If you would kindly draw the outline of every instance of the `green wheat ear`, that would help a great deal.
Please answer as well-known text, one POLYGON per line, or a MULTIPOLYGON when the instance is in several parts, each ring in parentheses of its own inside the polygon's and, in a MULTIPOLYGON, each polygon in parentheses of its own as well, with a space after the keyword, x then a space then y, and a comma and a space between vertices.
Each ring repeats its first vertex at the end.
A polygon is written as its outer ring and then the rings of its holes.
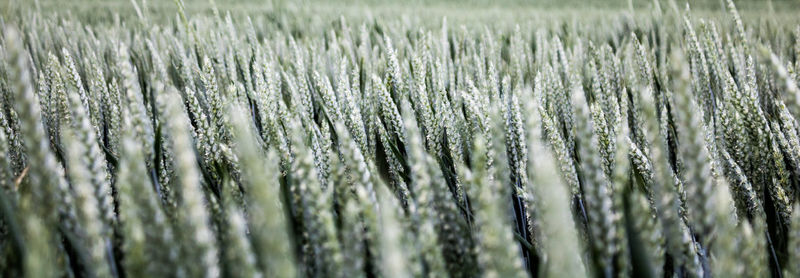
MULTIPOLYGON (((435 167, 431 157, 424 149, 421 135, 415 121, 406 121, 406 140, 408 148, 409 173, 411 181, 408 190, 414 193, 415 198, 408 201, 409 212, 411 215, 418 243, 417 243, 423 264, 428 266, 427 275, 440 277, 446 274, 441 235, 436 230, 441 223, 434 203, 436 199, 436 189, 431 174, 431 167, 435 167)), ((406 120, 412 119, 411 115, 407 115, 406 120)))
POLYGON ((176 226, 177 238, 180 243, 180 252, 179 263, 190 276, 211 277, 216 277, 220 275, 218 250, 214 232, 210 226, 210 218, 200 178, 200 173, 198 167, 191 136, 188 127, 189 120, 183 108, 179 106, 180 101, 174 88, 170 88, 164 96, 166 105, 165 117, 167 126, 172 132, 172 143, 175 153, 176 173, 178 177, 179 199, 181 203, 177 210, 178 222, 176 226))
POLYGON ((59 256, 55 247, 58 238, 49 227, 57 224, 57 215, 59 208, 59 199, 55 196, 63 186, 63 168, 58 164, 49 148, 44 129, 41 123, 41 115, 40 108, 35 96, 28 62, 24 57, 24 50, 20 35, 16 30, 6 27, 4 31, 4 42, 6 46, 7 56, 12 66, 8 78, 13 81, 14 109, 20 116, 20 135, 24 147, 27 153, 27 165, 40 165, 40 167, 29 168, 28 175, 19 186, 20 194, 19 209, 16 217, 21 224, 24 234, 25 249, 20 256, 22 260, 21 273, 27 276, 50 277, 56 277, 61 271, 52 262, 59 256))
POLYGON ((178 254, 177 246, 173 244, 175 240, 175 234, 162 207, 161 199, 149 179, 142 179, 147 173, 145 157, 138 144, 129 115, 123 115, 124 132, 120 142, 120 158, 116 184, 119 206, 118 229, 125 239, 121 246, 126 255, 123 260, 123 266, 128 274, 133 276, 142 275, 174 275, 174 267, 178 254))
POLYGON ((266 275, 274 275, 280 277, 287 277, 294 276, 296 272, 293 256, 289 255, 292 251, 290 245, 294 239, 289 233, 289 228, 283 216, 288 213, 286 203, 282 202, 276 192, 281 192, 279 181, 280 171, 276 160, 277 156, 274 151, 270 151, 263 157, 261 148, 254 139, 256 134, 253 127, 253 123, 245 116, 246 110, 242 107, 233 106, 229 108, 232 112, 231 119, 234 129, 237 156, 242 167, 244 189, 247 193, 247 221, 251 239, 259 268, 266 275))
POLYGON ((88 254, 90 261, 87 267, 87 271, 93 275, 110 275, 110 268, 107 262, 106 253, 107 243, 111 243, 106 235, 106 225, 100 216, 100 208, 98 200, 95 198, 93 185, 91 181, 88 160, 84 155, 84 146, 80 146, 76 137, 81 137, 74 134, 82 132, 66 128, 62 134, 62 141, 69 150, 68 157, 68 170, 73 187, 76 210, 81 229, 84 234, 83 243, 87 248, 88 254))

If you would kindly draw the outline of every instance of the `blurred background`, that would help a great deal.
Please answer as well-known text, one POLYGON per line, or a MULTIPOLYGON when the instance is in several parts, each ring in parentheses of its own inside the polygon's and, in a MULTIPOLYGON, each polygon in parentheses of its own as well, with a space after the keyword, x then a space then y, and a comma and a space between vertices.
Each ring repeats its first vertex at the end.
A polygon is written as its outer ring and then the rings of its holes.
MULTIPOLYGON (((667 10, 675 8, 683 10, 686 6, 687 1, 655 0, 651 1, 629 0, 603 0, 597 1, 573 0, 375 0, 184 0, 187 12, 194 14, 203 13, 212 13, 212 6, 216 5, 219 9, 237 15, 261 15, 274 13, 312 16, 322 18, 342 16, 356 18, 391 17, 424 18, 430 16, 441 17, 445 16, 454 21, 517 21, 535 17, 572 17, 578 20, 612 16, 617 13, 650 14, 647 12, 657 9, 667 10)), ((1 0, 0 9, 5 16, 15 11, 34 8, 46 13, 51 12, 68 13, 92 21, 113 19, 113 15, 118 13, 120 17, 134 16, 133 1, 147 13, 153 15, 150 19, 157 20, 165 16, 174 17, 177 10, 175 2, 168 0, 78 0, 74 1, 52 0, 29 0, 23 1, 1 0)), ((735 2, 742 16, 747 20, 766 18, 770 16, 787 17, 795 17, 800 8, 800 0, 741 0, 735 2)), ((723 0, 688 0, 693 12, 711 15, 717 13, 724 13, 725 5, 723 0)))

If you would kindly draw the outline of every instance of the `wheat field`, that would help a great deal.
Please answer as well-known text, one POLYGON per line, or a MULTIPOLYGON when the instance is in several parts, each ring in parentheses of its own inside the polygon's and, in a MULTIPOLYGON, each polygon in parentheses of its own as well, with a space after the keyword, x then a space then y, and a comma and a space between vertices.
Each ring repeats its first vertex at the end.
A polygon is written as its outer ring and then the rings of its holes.
POLYGON ((699 9, 675 0, 640 2, 612 0, 600 11, 563 7, 538 9, 516 0, 505 0, 511 8, 486 9, 479 0, 458 11, 455 1, 411 2, 406 6, 378 1, 187 1, 77 1, 70 3, 8 0, 0 18, 0 277, 769 277, 800 277, 800 29, 799 4, 788 1, 698 1, 699 9))

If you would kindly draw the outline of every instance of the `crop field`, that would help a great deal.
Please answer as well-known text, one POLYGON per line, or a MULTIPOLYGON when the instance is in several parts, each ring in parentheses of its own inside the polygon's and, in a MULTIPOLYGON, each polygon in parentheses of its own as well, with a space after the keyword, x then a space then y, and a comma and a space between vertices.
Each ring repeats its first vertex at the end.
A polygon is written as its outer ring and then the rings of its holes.
POLYGON ((800 277, 800 2, 725 0, 584 1, 456 0, 421 1, 343 0, 262 1, 116 0, 106 1, 6 0, 0 4, 0 277, 735 277, 800 277))

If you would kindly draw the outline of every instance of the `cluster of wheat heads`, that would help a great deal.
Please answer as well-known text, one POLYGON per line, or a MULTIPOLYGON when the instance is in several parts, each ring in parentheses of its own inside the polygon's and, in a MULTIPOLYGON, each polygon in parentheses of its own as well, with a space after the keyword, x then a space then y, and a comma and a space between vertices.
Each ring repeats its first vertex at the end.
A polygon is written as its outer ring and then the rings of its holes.
POLYGON ((139 8, 133 20, 89 25, 70 17, 2 20, 0 48, 0 244, 0 276, 9 277, 579 277, 747 277, 800 275, 800 221, 797 200, 800 189, 800 73, 800 27, 775 21, 745 24, 730 1, 728 14, 708 20, 693 19, 688 10, 655 11, 646 21, 623 17, 598 27, 576 22, 546 28, 533 24, 511 28, 482 25, 450 29, 446 22, 432 30, 403 21, 366 21, 352 26, 342 18, 320 28, 293 30, 278 22, 214 15, 187 17, 179 1, 180 12, 170 24, 150 24, 139 8))

